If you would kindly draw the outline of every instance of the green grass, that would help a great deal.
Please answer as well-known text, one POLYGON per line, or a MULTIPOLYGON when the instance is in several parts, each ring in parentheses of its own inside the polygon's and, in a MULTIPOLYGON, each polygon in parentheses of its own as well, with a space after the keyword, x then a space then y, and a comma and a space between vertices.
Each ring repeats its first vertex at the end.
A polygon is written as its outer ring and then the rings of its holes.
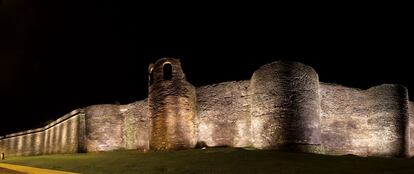
POLYGON ((250 150, 227 148, 213 148, 204 150, 197 149, 168 152, 149 152, 145 153, 136 151, 120 151, 100 153, 76 154, 54 155, 10 158, 3 161, 3 162, 30 166, 83 173, 87 174, 144 173, 186 173, 190 174, 229 173, 241 174, 264 173, 275 173, 279 174, 296 173, 360 173, 366 174, 373 173, 414 173, 414 159, 392 158, 385 158, 346 156, 329 156, 312 154, 257 150, 250 150))

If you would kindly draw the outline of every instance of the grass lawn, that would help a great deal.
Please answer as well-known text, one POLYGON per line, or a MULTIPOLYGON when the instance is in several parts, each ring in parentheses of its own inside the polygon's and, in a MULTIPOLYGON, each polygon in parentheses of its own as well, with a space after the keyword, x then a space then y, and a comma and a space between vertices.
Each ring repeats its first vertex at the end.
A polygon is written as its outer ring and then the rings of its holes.
POLYGON ((197 149, 167 152, 149 152, 145 153, 136 151, 119 151, 99 153, 53 155, 9 158, 1 162, 23 165, 89 174, 119 174, 123 173, 127 174, 134 173, 186 173, 190 174, 227 173, 243 174, 264 173, 280 174, 295 173, 327 173, 331 174, 336 173, 361 173, 366 174, 373 173, 377 174, 382 173, 414 173, 414 159, 392 158, 378 158, 370 157, 366 158, 353 156, 329 156, 313 154, 281 152, 276 151, 254 150, 250 150, 227 148, 212 148, 204 150, 197 149))

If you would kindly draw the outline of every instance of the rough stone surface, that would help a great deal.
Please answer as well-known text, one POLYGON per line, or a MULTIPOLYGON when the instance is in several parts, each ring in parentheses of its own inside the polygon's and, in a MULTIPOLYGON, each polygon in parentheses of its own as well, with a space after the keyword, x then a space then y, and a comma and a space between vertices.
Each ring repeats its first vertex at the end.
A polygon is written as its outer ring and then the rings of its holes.
POLYGON ((410 133, 409 132, 410 140, 410 156, 414 156, 414 102, 409 102, 409 111, 410 133))
POLYGON ((251 117, 253 146, 262 149, 278 149, 291 148, 295 150, 311 151, 316 150, 321 143, 320 124, 320 115, 319 82, 317 73, 311 67, 295 62, 275 62, 263 66, 253 73, 250 87, 251 97, 251 117))
POLYGON ((198 137, 198 144, 212 147, 221 146, 242 147, 251 146, 250 123, 250 111, 248 91, 250 81, 239 81, 237 82, 227 82, 214 85, 203 86, 197 88, 197 93, 198 137))
POLYGON ((398 85, 383 85, 364 90, 350 88, 338 85, 326 84, 320 84, 320 92, 322 100, 321 105, 322 110, 321 114, 322 142, 325 152, 329 154, 354 154, 364 156, 403 156, 407 155, 408 129, 407 96, 406 89, 398 85))
POLYGON ((149 111, 152 125, 151 129, 150 148, 154 150, 167 150, 193 148, 196 144, 196 129, 195 125, 196 107, 195 105, 196 99, 195 87, 186 81, 185 77, 178 59, 163 58, 150 65, 150 69, 149 104, 149 111), (167 65, 172 65, 172 70, 171 75, 166 75, 164 71, 167 65), (165 76, 171 76, 170 80, 165 76))
POLYGON ((370 118, 368 121, 368 125, 372 128, 370 133, 374 137, 373 141, 377 140, 379 144, 373 143, 373 147, 370 151, 369 155, 382 156, 409 156, 409 126, 408 103, 408 93, 406 88, 400 85, 394 85, 388 84, 374 87, 369 89, 371 108, 370 118))
POLYGON ((368 116, 368 96, 366 95, 364 90, 355 89, 333 84, 320 83, 321 109, 321 130, 322 142, 325 152, 331 154, 350 154, 367 155, 367 146, 372 136, 366 133, 369 128, 367 124, 368 116))
POLYGON ((0 151, 5 153, 6 156, 16 156, 39 155, 47 154, 64 153, 73 153, 80 152, 83 147, 81 143, 79 143, 79 139, 82 135, 79 134, 79 127, 78 127, 83 115, 84 115, 83 110, 76 110, 72 112, 41 128, 35 129, 30 130, 7 135, 0 140, 0 151))
POLYGON ((150 136, 149 134, 150 126, 148 110, 148 104, 147 100, 142 100, 126 105, 120 105, 120 111, 124 118, 124 139, 126 144, 124 148, 128 149, 149 150, 149 140, 150 136))
POLYGON ((119 105, 97 105, 91 106, 86 108, 86 146, 88 152, 97 151, 107 151, 125 148, 124 133, 123 127, 124 121, 124 117, 120 112, 119 105))
POLYGON ((254 147, 262 149, 282 149, 329 154, 351 154, 363 156, 414 156, 414 103, 408 101, 408 94, 405 87, 398 85, 381 85, 364 90, 319 82, 317 74, 312 68, 299 63, 289 62, 275 62, 263 66, 254 73, 251 80, 221 83, 194 88, 185 78, 179 60, 166 58, 158 61, 150 66, 149 98, 126 105, 96 105, 76 110, 43 127, 0 137, 0 152, 4 152, 6 156, 40 155, 44 154, 106 151, 122 149, 155 150, 166 150, 192 148, 196 145, 212 147, 222 146, 241 147, 254 147), (164 74, 164 63, 171 63, 171 74, 164 74))

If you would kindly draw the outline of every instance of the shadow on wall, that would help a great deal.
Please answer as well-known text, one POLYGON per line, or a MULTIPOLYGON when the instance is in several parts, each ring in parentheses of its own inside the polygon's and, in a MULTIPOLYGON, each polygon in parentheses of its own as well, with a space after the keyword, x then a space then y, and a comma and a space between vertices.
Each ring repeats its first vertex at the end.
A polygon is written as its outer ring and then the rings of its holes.
POLYGON ((156 150, 186 149, 195 147, 196 143, 195 124, 195 112, 196 98, 195 87, 190 84, 186 79, 181 67, 179 59, 163 58, 150 65, 149 70, 150 77, 149 94, 148 102, 149 101, 150 118, 152 123, 150 144, 150 148, 156 150))
POLYGON ((295 62, 275 62, 263 66, 253 73, 250 86, 251 92, 251 110, 252 124, 253 146, 260 149, 271 149, 294 150, 309 152, 320 152, 321 139, 320 136, 320 115, 319 82, 317 73, 311 67, 295 62))

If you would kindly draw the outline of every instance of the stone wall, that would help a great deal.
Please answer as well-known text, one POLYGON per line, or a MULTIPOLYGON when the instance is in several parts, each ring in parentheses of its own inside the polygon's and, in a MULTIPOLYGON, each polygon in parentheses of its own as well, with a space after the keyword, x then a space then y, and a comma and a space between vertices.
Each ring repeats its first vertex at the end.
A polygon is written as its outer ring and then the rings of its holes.
POLYGON ((261 149, 280 149, 295 150, 310 152, 319 151, 321 142, 320 125, 320 112, 319 85, 319 81, 317 73, 311 67, 295 62, 274 62, 263 66, 254 72, 250 83, 251 103, 250 107, 251 115, 252 132, 253 146, 261 149))
POLYGON ((16 156, 37 155, 63 153, 71 153, 118 150, 119 149, 124 149, 149 150, 149 120, 147 100, 142 100, 126 105, 96 105, 81 109, 76 110, 60 118, 44 127, 11 134, 1 137, 0 142, 0 153, 4 152, 8 156, 16 156))
POLYGON ((176 59, 163 59, 150 67, 150 98, 125 105, 96 105, 76 110, 41 128, 7 135, 0 138, 0 153, 4 152, 8 156, 37 155, 45 154, 108 151, 122 149, 151 150, 168 150, 194 147, 197 141, 199 146, 216 147, 220 146, 241 147, 255 147, 261 149, 270 149, 293 148, 287 150, 295 150, 328 154, 351 154, 363 156, 414 156, 414 103, 408 101, 407 89, 399 85, 382 85, 363 90, 319 82, 317 73, 310 67, 296 62, 275 62, 263 66, 254 73, 251 80, 227 82, 195 88, 187 82, 179 64, 176 59), (163 67, 165 63, 172 63, 172 77, 164 79, 163 67))
POLYGON ((322 143, 326 154, 352 154, 364 156, 405 156, 408 152, 407 148, 408 136, 407 92, 405 88, 398 85, 381 85, 365 90, 350 88, 339 85, 320 83, 321 107, 321 121, 322 143))
POLYGON ((147 100, 143 100, 125 105, 112 105, 108 104, 91 106, 86 108, 86 147, 88 152, 101 151, 108 151, 122 149, 132 149, 145 150, 149 149, 149 140, 150 122, 148 112, 148 104, 147 100))
POLYGON ((410 156, 414 156, 414 102, 411 102, 410 100, 409 105, 409 112, 410 132, 409 136, 410 134, 410 156))
POLYGON ((97 105, 91 106, 86 108, 86 146, 88 152, 95 151, 107 151, 125 148, 124 134, 124 128, 123 126, 124 120, 123 116, 120 111, 119 105, 112 105, 106 104, 104 105, 97 105))
POLYGON ((350 88, 334 84, 330 84, 320 83, 321 109, 321 132, 322 142, 325 152, 331 154, 350 154, 367 155, 367 151, 371 136, 367 133, 369 128, 367 123, 368 121, 368 112, 366 108, 368 108, 368 97, 365 91, 353 88, 350 88))
POLYGON ((148 110, 148 100, 142 100, 129 104, 120 106, 120 111, 124 118, 124 133, 125 149, 130 149, 149 150, 149 142, 150 134, 149 136, 150 124, 148 110))
POLYGON ((165 58, 157 61, 149 67, 150 80, 148 102, 149 111, 151 122, 151 129, 150 148, 156 150, 165 150, 182 149, 195 148, 197 140, 195 123, 196 115, 196 90, 193 85, 186 81, 186 77, 181 68, 179 59, 165 58))
POLYGON ((203 86, 197 88, 197 98, 198 134, 198 143, 201 145, 205 145, 211 147, 221 146, 242 147, 251 146, 250 123, 250 111, 248 91, 249 81, 240 81, 236 82, 226 82, 213 85, 203 86))
POLYGON ((16 133, 7 135, 0 140, 0 152, 4 152, 6 156, 17 156, 36 155, 60 153, 71 153, 82 152, 84 148, 84 144, 78 142, 83 139, 84 131, 83 133, 85 115, 83 110, 79 109, 72 112, 60 118, 44 127, 16 133))

